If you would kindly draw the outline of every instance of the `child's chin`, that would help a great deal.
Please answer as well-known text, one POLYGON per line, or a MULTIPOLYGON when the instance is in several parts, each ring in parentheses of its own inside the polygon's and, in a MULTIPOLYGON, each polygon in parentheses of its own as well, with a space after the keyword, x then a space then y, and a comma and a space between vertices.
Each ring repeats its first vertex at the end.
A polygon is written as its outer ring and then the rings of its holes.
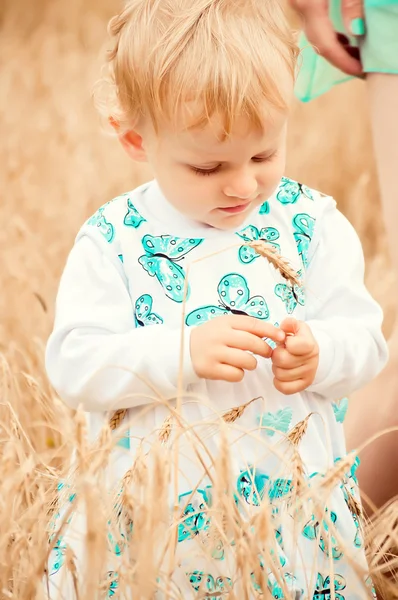
POLYGON ((218 229, 227 231, 236 229, 242 225, 245 221, 248 215, 246 211, 242 213, 232 215, 219 215, 216 219, 209 220, 208 225, 218 229))

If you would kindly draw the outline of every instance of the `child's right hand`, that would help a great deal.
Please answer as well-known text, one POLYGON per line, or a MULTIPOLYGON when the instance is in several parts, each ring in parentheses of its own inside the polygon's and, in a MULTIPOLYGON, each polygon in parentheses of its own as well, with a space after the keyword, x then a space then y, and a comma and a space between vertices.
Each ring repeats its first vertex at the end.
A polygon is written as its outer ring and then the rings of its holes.
POLYGON ((230 382, 238 382, 242 380, 246 370, 253 371, 257 365, 257 361, 254 355, 270 358, 273 349, 261 338, 269 338, 277 343, 282 343, 285 339, 285 333, 271 324, 249 316, 228 315, 215 318, 191 330, 190 345, 190 350, 193 367, 197 375, 202 378, 212 380, 222 380, 230 382))

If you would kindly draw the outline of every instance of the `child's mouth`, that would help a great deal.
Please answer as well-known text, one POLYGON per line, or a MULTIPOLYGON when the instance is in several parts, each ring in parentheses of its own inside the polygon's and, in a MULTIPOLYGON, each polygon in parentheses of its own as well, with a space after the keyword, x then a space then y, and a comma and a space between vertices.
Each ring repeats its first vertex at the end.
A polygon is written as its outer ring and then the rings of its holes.
POLYGON ((221 210, 230 214, 234 214, 242 212, 247 208, 250 203, 247 203, 243 204, 236 206, 224 208, 220 208, 219 210, 221 210))

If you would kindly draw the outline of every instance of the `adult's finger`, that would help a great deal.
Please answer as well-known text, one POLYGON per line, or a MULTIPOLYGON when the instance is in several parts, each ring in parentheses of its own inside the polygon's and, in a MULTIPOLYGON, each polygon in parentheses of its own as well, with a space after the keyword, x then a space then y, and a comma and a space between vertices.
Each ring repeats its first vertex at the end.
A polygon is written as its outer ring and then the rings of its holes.
POLYGON ((364 5, 363 0, 341 0, 341 8, 344 25, 347 33, 360 37, 365 34, 365 22, 364 5))
MULTIPOLYGON (((332 22, 329 16, 329 0, 289 0, 294 9, 301 14, 303 19, 303 27, 309 41, 322 56, 335 66, 348 74, 357 76, 362 74, 362 67, 359 58, 354 55, 350 46, 341 43, 341 36, 335 32, 332 22)), ((347 2, 356 0, 345 0, 347 2)))
POLYGON ((332 64, 349 75, 358 76, 362 74, 362 66, 359 59, 355 58, 342 43, 340 43, 338 35, 334 30, 328 15, 321 15, 309 15, 305 22, 305 32, 308 39, 321 56, 322 56, 332 64))

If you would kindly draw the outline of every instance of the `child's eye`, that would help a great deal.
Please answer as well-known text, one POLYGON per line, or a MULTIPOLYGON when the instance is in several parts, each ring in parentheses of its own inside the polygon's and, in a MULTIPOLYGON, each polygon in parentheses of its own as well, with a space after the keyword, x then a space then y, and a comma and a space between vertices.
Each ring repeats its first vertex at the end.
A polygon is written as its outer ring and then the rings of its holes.
POLYGON ((203 169, 193 166, 191 166, 191 169, 198 175, 208 176, 213 174, 217 172, 220 168, 221 165, 216 165, 218 166, 211 169, 203 169))
POLYGON ((254 162, 258 162, 258 163, 270 161, 275 155, 277 153, 275 152, 271 154, 266 156, 260 157, 253 157, 252 160, 254 162))

